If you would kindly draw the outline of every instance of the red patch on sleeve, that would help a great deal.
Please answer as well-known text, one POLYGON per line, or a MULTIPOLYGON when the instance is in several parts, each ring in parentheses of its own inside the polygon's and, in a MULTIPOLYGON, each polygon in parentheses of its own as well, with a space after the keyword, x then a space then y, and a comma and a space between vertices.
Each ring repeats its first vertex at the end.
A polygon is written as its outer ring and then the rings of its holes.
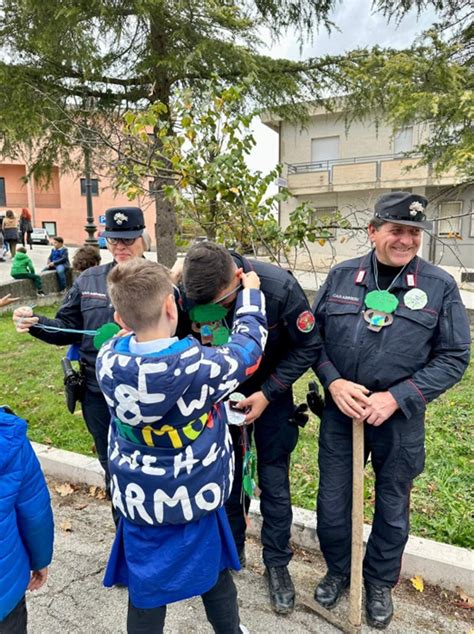
POLYGON ((314 328, 315 324, 315 318, 312 312, 308 310, 301 312, 296 321, 297 328, 300 332, 307 333, 311 332, 314 328))

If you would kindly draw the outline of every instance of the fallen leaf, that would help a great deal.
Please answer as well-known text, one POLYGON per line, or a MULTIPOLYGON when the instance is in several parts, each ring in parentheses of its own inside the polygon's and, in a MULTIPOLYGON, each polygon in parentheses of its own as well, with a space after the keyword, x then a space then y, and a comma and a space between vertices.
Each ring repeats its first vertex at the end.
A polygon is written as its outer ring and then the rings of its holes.
POLYGON ((424 581, 422 577, 417 575, 410 579, 410 581, 412 585, 417 591, 422 592, 424 591, 424 581))
POLYGON ((50 445, 54 444, 53 443, 52 439, 48 437, 44 437, 43 440, 44 444, 50 445))
POLYGON ((106 498, 106 493, 104 489, 100 488, 99 488, 95 495, 96 499, 102 500, 106 498))
POLYGON ((55 487, 56 492, 62 497, 64 497, 73 494, 75 490, 74 489, 69 483, 65 483, 55 487))
POLYGON ((99 487, 93 485, 89 487, 89 496, 94 497, 95 497, 96 494, 99 487))
POLYGON ((60 527, 63 531, 68 532, 72 532, 72 525, 70 521, 68 520, 63 520, 60 525, 60 527))
POLYGON ((474 597, 467 594, 461 588, 458 591, 459 596, 459 600, 453 602, 455 605, 464 609, 474 609, 474 597))
POLYGON ((84 503, 82 504, 78 504, 74 506, 74 509, 77 510, 82 510, 88 507, 88 503, 84 503))

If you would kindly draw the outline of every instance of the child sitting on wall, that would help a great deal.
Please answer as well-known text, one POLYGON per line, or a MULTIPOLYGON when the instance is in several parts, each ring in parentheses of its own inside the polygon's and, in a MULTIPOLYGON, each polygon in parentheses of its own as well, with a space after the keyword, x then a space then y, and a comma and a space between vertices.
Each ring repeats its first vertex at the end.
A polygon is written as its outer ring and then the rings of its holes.
POLYGON ((45 294, 43 290, 41 277, 35 273, 35 269, 33 264, 27 253, 26 247, 21 246, 16 247, 16 253, 12 260, 11 275, 14 279, 31 279, 35 287, 38 296, 44 296, 45 294))

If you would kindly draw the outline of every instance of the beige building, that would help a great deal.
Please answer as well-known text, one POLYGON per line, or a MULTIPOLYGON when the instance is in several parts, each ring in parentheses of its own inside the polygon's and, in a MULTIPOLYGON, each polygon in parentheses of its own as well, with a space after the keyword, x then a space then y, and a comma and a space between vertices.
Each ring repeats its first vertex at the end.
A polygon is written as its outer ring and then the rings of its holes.
MULTIPOLYGON (((279 133, 280 162, 284 163, 283 181, 294 196, 280 207, 280 223, 284 226, 288 223, 290 214, 302 201, 308 201, 314 208, 314 218, 323 218, 325 225, 338 210, 353 226, 365 227, 373 209, 373 205, 378 196, 392 190, 405 190, 426 196, 430 201, 428 216, 436 219, 433 235, 424 234, 422 256, 449 269, 459 280, 474 281, 474 259, 474 222, 472 215, 474 187, 457 187, 459 180, 454 170, 437 177, 429 166, 416 167, 416 159, 408 159, 403 156, 428 136, 428 126, 411 126, 394 135, 389 127, 369 120, 354 122, 348 127, 340 114, 327 112, 318 107, 304 124, 295 124, 270 116, 263 119, 264 123, 279 133)), ((323 239, 311 245, 312 256, 318 266, 326 267, 338 261, 359 255, 367 250, 368 244, 364 230, 350 231, 337 228, 329 230, 329 237, 323 245, 323 239)), ((305 265, 303 253, 300 258, 300 265, 305 265)))

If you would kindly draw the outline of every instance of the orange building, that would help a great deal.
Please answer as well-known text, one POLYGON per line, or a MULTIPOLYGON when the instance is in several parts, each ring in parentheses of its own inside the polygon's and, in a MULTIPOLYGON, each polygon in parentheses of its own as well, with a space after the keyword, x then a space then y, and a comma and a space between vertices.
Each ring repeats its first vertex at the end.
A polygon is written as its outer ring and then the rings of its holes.
MULTIPOLYGON (((86 221, 86 202, 85 177, 79 173, 62 173, 58 167, 53 168, 50 181, 46 189, 32 179, 26 180, 26 166, 19 161, 4 159, 0 164, 0 214, 4 215, 6 209, 12 209, 18 218, 22 207, 28 208, 33 216, 33 226, 46 229, 50 236, 61 235, 69 245, 81 245, 88 236, 84 228, 86 221)), ((141 196, 131 201, 124 195, 113 191, 110 179, 102 176, 91 178, 94 222, 98 232, 104 228, 101 217, 108 207, 138 205, 144 210, 147 228, 154 242, 155 207, 154 200, 147 196, 141 196)))

